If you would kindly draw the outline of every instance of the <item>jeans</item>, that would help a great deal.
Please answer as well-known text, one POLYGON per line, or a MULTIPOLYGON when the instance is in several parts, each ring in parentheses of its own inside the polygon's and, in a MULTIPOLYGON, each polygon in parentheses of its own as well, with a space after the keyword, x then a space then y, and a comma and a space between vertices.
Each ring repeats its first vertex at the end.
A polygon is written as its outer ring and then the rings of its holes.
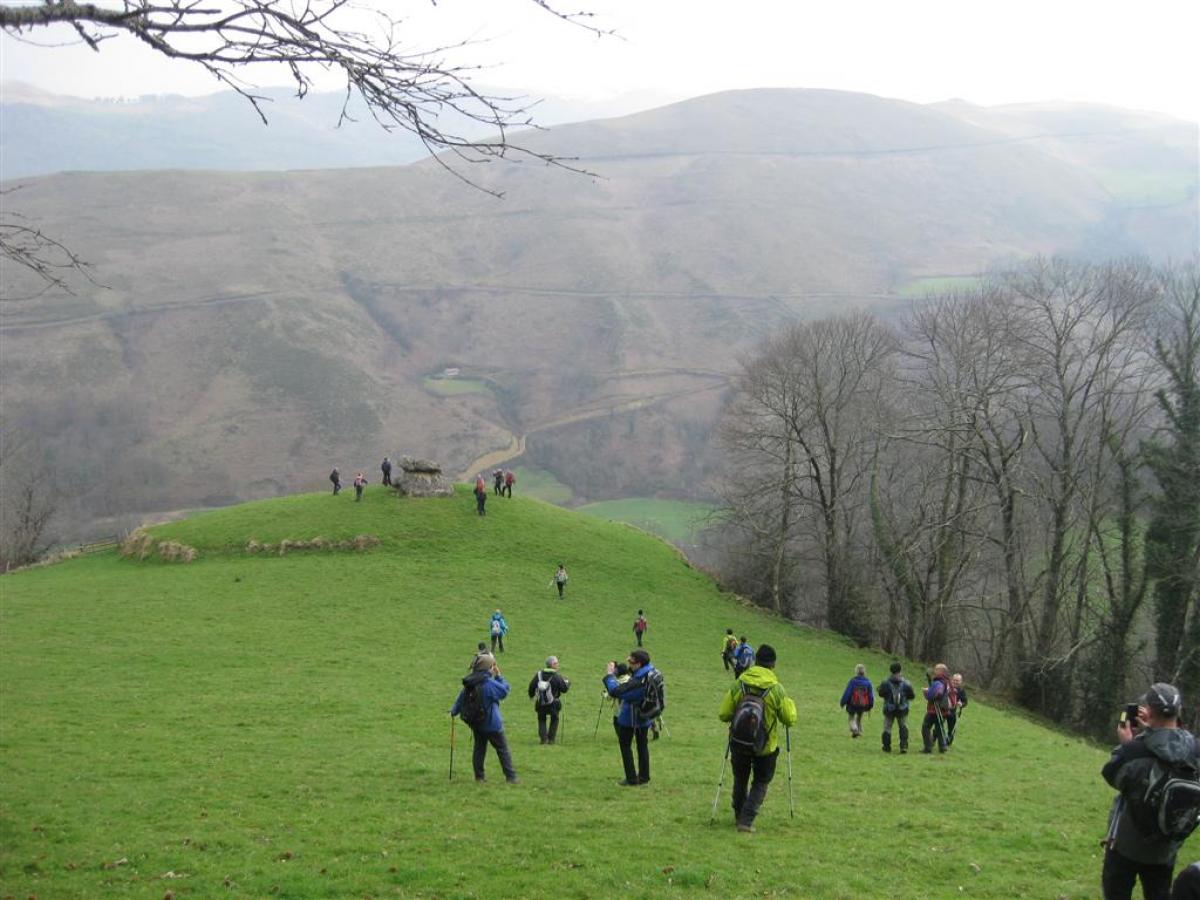
POLYGON ((475 780, 484 780, 484 762, 489 742, 495 749, 506 779, 512 780, 517 777, 513 767, 509 748, 503 730, 494 732, 484 732, 473 729, 474 744, 472 760, 475 780))
POLYGON ((644 784, 650 782, 650 761, 647 736, 648 728, 636 728, 619 725, 617 731, 625 777, 628 782, 644 784), (635 771, 632 747, 635 737, 637 745, 637 767, 635 771))
POLYGON ((731 764, 733 776, 732 806, 739 825, 752 825, 766 796, 769 784, 774 776, 779 753, 778 747, 772 754, 760 756, 749 753, 731 752, 731 764), (753 783, 747 792, 747 786, 751 778, 753 774, 753 783))
POLYGON ((1112 849, 1108 849, 1105 854, 1102 872, 1102 887, 1104 900, 1130 900, 1136 880, 1140 875, 1142 885, 1142 893, 1145 900, 1169 900, 1171 893, 1172 866, 1145 864, 1131 860, 1112 849))

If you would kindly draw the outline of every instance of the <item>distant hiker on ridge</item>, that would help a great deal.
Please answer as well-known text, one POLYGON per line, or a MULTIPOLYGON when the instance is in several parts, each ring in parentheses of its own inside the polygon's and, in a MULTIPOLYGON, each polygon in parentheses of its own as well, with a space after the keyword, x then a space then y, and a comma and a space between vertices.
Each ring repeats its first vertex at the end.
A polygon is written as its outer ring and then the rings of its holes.
POLYGON ((333 493, 335 496, 339 493, 341 486, 339 470, 335 466, 329 475, 329 479, 333 486, 333 493))
POLYGON ((392 484, 391 478, 392 464, 388 456, 385 455, 381 463, 382 485, 387 486, 391 486, 392 484))
POLYGON ((515 475, 512 470, 507 470, 504 474, 504 493, 508 498, 512 498, 512 488, 515 481, 515 475))
POLYGON ((482 474, 478 474, 476 481, 474 491, 477 507, 477 514, 480 516, 486 516, 486 506, 487 494, 483 479, 482 474))
POLYGON ((568 575, 564 565, 560 563, 552 579, 552 584, 556 585, 558 592, 559 599, 563 599, 565 586, 568 580, 568 575))
POLYGON ((501 469, 498 468, 493 471, 493 493, 499 495, 503 495, 503 473, 501 469))
POLYGON ((862 731, 862 716, 873 708, 874 702, 874 694, 872 684, 866 676, 864 665, 858 664, 855 668, 855 674, 847 684, 839 704, 846 709, 849 719, 849 727, 852 738, 860 738, 862 731))
POLYGON ((484 763, 488 744, 494 746, 508 784, 518 784, 519 780, 512 763, 510 752, 503 729, 503 723, 498 704, 509 694, 510 686, 501 674, 494 657, 489 654, 480 654, 473 662, 471 672, 462 679, 462 687, 450 711, 451 716, 460 715, 473 732, 474 742, 472 759, 475 781, 485 782, 484 763))
POLYGON ((537 717, 540 744, 554 745, 558 733, 560 712, 562 708, 561 696, 569 690, 570 681, 559 673, 559 662, 556 656, 551 655, 546 659, 544 668, 538 671, 531 680, 528 689, 529 697, 534 700, 534 706, 537 717))
POLYGON ((361 501, 364 488, 367 482, 367 481, 363 472, 357 472, 353 482, 356 494, 356 502, 361 501))
POLYGON ((637 617, 633 624, 633 631, 636 638, 637 646, 643 646, 643 638, 647 630, 648 625, 643 613, 643 610, 639 609, 637 613, 637 617))

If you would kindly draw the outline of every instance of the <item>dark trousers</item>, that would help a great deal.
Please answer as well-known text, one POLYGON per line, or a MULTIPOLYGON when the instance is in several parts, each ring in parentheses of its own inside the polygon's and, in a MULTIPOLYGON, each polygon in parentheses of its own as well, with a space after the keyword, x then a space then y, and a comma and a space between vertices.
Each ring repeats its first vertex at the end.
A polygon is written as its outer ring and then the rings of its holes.
POLYGON ((1169 900, 1171 893, 1172 866, 1144 864, 1133 861, 1109 848, 1105 855, 1102 873, 1102 887, 1104 900, 1130 900, 1136 880, 1140 877, 1142 885, 1142 894, 1145 900, 1169 900))
POLYGON ((503 731, 485 732, 473 729, 474 743, 472 761, 474 773, 476 780, 484 780, 484 762, 486 755, 487 747, 489 743, 495 748, 502 769, 507 780, 516 778, 516 773, 513 767, 509 748, 503 731))
POLYGON ((730 752, 733 777, 732 805, 738 824, 752 825, 766 796, 769 784, 774 776, 779 753, 778 747, 773 753, 761 756, 750 753, 730 752), (753 784, 747 790, 753 774, 753 784))
POLYGON ((486 512, 485 508, 487 495, 485 491, 481 491, 476 494, 477 500, 477 513, 481 516, 485 516, 486 512))
POLYGON ((334 481, 333 483, 332 481, 333 489, 332 491, 335 496, 339 493, 341 487, 340 482, 334 481))
POLYGON ((503 495, 503 487, 501 481, 498 480, 494 482, 494 493, 498 495, 503 495))
POLYGON ((945 716, 945 721, 947 741, 947 746, 952 745, 956 727, 957 715, 953 713, 945 716))
POLYGON ((932 737, 936 736, 940 752, 944 752, 947 748, 946 738, 939 723, 938 716, 934 713, 927 713, 923 720, 921 729, 924 752, 932 752, 932 737))
POLYGON ((382 485, 389 486, 392 484, 390 470, 382 470, 382 485))
POLYGON ((503 635, 491 635, 491 649, 494 654, 497 650, 497 645, 499 645, 499 652, 504 652, 503 635))
POLYGON ((725 670, 728 671, 734 667, 732 655, 728 653, 723 653, 722 658, 725 670))
POLYGON ((643 632, 635 631, 636 641, 639 647, 643 646, 643 632))
POLYGON ((559 708, 551 707, 546 709, 537 709, 538 730, 540 742, 554 744, 559 726, 559 708))
POLYGON ((560 582, 556 581, 558 592, 558 596, 562 600, 564 592, 565 582, 560 582))
POLYGON ((891 751, 891 731, 894 722, 898 726, 901 751, 906 751, 909 743, 909 730, 907 724, 908 711, 901 712, 884 713, 884 718, 882 736, 882 747, 887 753, 891 751))
POLYGON ((503 493, 510 499, 512 495, 512 485, 506 482, 503 493))
POLYGON ((650 782, 650 762, 648 742, 647 738, 648 728, 636 728, 619 725, 617 729, 622 760, 626 781, 644 784, 650 782), (637 747, 637 766, 635 771, 632 745, 636 737, 637 747))
POLYGON ((355 485, 356 497, 356 502, 360 501, 363 493, 363 486, 359 485, 355 485))

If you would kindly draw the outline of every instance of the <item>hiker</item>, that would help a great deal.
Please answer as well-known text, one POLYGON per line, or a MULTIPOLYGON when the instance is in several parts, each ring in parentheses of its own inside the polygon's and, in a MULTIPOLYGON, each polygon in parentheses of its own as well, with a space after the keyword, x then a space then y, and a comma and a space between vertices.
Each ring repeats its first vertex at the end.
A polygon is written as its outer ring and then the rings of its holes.
POLYGON ((733 782, 732 802, 738 831, 750 833, 775 771, 779 753, 779 724, 789 728, 797 724, 797 710, 794 701, 787 696, 775 673, 776 652, 771 645, 763 644, 758 648, 755 664, 745 671, 724 695, 718 715, 721 721, 730 723, 729 744, 733 782), (753 783, 747 791, 752 775, 753 783))
POLYGON ((967 694, 963 686, 963 674, 955 673, 951 679, 951 684, 954 702, 946 719, 947 739, 947 746, 953 745, 959 717, 962 711, 968 704, 967 694))
POLYGON ((622 701, 618 715, 618 737, 625 777, 619 786, 635 786, 650 783, 650 760, 648 742, 649 724, 661 713, 665 694, 661 673, 651 665, 649 652, 640 648, 632 651, 627 660, 631 675, 630 680, 622 685, 618 684, 616 674, 617 664, 614 660, 608 663, 603 681, 609 695, 622 701), (632 746, 636 739, 637 763, 635 770, 632 746))
POLYGON ((498 607, 491 616, 489 623, 489 631, 491 642, 491 652, 496 653, 498 644, 499 652, 504 652, 504 638, 508 632, 508 627, 506 621, 498 607))
POLYGON ((473 662, 470 673, 461 680, 463 685, 450 711, 451 716, 459 715, 472 730, 474 742, 472 759, 475 781, 485 782, 484 763, 487 746, 491 744, 495 749, 507 782, 511 784, 519 784, 504 732, 499 703, 509 694, 510 686, 501 674, 494 657, 489 654, 480 654, 473 662))
POLYGON ((559 599, 563 599, 565 586, 568 580, 568 575, 563 564, 560 562, 551 582, 557 586, 559 599))
POLYGON ((336 496, 339 492, 341 487, 340 480, 340 474, 338 468, 334 467, 329 475, 329 479, 333 486, 333 494, 336 496))
POLYGON ((922 693, 927 702, 927 709, 921 728, 923 744, 922 754, 932 753, 932 734, 936 733, 939 751, 943 753, 948 749, 947 735, 945 731, 945 718, 953 705, 952 696, 953 688, 948 673, 948 667, 944 664, 940 663, 934 666, 934 673, 929 685, 922 693))
MULTIPOLYGON (((617 664, 615 671, 616 680, 619 687, 628 683, 632 676, 629 666, 626 662, 621 662, 617 664)), ((613 708, 612 722, 615 734, 620 738, 619 709, 619 705, 615 697, 611 696, 605 687, 603 696, 611 701, 613 708)))
POLYGON ((503 495, 503 473, 501 469, 498 468, 493 471, 493 492, 497 495, 503 495))
POLYGON ((643 646, 643 638, 648 627, 646 619, 644 617, 643 610, 639 609, 635 620, 633 624, 633 630, 636 638, 637 646, 643 646))
POLYGON ((367 481, 363 472, 357 472, 353 481, 353 485, 356 493, 356 502, 361 501, 364 489, 367 481))
POLYGON ((878 693, 883 702, 883 715, 882 750, 890 754, 892 745, 891 734, 893 723, 898 724, 899 736, 899 752, 903 754, 908 752, 909 736, 907 718, 910 708, 910 701, 915 700, 915 691, 912 684, 902 677, 902 664, 894 660, 890 666, 890 676, 879 684, 878 693))
POLYGON ((855 674, 847 684, 839 704, 848 713, 850 734, 852 738, 856 739, 862 735, 862 716, 873 708, 874 702, 874 693, 872 685, 865 672, 865 665, 857 664, 855 668, 855 674))
POLYGON ((515 475, 512 470, 507 470, 504 474, 504 493, 508 498, 512 498, 512 487, 515 482, 515 475))
POLYGON ((531 680, 528 689, 529 697, 533 699, 538 721, 538 732, 541 745, 554 744, 558 730, 560 713, 562 708, 561 696, 569 690, 570 682, 559 673, 559 662, 556 656, 551 655, 546 659, 544 668, 538 671, 531 680), (546 727, 549 718, 549 728, 546 727))
POLYGON ((381 484, 385 486, 391 486, 392 484, 391 478, 392 464, 388 456, 385 455, 382 461, 381 466, 382 479, 381 484))
POLYGON ((738 647, 738 640, 731 628, 727 628, 725 634, 722 639, 722 646, 721 655, 725 670, 729 671, 734 668, 734 655, 738 647))
POLYGON ((1139 700, 1137 720, 1144 727, 1136 734, 1130 723, 1122 720, 1117 727, 1118 745, 1100 772, 1107 783, 1119 791, 1111 812, 1102 873, 1102 887, 1105 900, 1131 898, 1135 881, 1140 878, 1146 900, 1167 900, 1170 895, 1172 874, 1178 850, 1195 825, 1200 809, 1200 748, 1195 737, 1180 725, 1182 698, 1178 688, 1166 683, 1155 683, 1139 700), (1161 819, 1183 826, 1166 834, 1159 828, 1161 819), (1175 780, 1162 791, 1153 789, 1170 778, 1175 780))
POLYGON ((740 642, 734 654, 734 679, 738 678, 747 670, 754 665, 755 659, 753 649, 748 642, 747 638, 744 635, 740 637, 740 642))
POLYGON ((486 516, 486 506, 487 494, 481 473, 477 477, 474 490, 477 506, 477 514, 480 516, 486 516))

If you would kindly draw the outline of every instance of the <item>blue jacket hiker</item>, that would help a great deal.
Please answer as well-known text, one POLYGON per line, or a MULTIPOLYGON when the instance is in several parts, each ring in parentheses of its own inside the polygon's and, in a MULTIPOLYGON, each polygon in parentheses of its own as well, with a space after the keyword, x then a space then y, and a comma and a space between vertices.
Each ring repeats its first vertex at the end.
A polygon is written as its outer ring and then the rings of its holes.
POLYGON ((624 685, 618 682, 615 662, 609 662, 603 681, 607 694, 622 701, 617 718, 617 730, 625 778, 619 785, 634 786, 648 783, 650 779, 650 762, 647 736, 651 723, 660 713, 665 701, 662 675, 651 665, 649 652, 639 648, 632 651, 627 660, 632 675, 624 685), (635 739, 637 746, 637 765, 635 769, 632 748, 635 739), (647 704, 656 704, 657 711, 647 709, 647 704))
POLYGON ((872 709, 874 704, 874 691, 870 680, 866 677, 864 665, 860 664, 855 667, 855 674, 848 683, 843 693, 839 705, 845 708, 849 717, 849 727, 852 738, 859 738, 862 732, 862 715, 872 709))
POLYGON ((484 762, 488 743, 494 747, 507 781, 514 784, 518 782, 504 732, 499 703, 509 694, 510 686, 500 673, 492 654, 480 653, 473 662, 470 673, 462 679, 462 687, 450 711, 451 716, 459 715, 472 730, 474 741, 472 761, 476 781, 485 781, 484 762))
POLYGON ((755 663, 755 654, 753 649, 748 642, 746 636, 741 636, 739 645, 734 653, 734 678, 737 678, 755 663))
POLYGON ((497 646, 500 652, 504 652, 504 637, 508 632, 508 627, 505 619, 500 610, 497 608, 490 618, 488 627, 491 640, 491 649, 493 653, 497 652, 497 646))

